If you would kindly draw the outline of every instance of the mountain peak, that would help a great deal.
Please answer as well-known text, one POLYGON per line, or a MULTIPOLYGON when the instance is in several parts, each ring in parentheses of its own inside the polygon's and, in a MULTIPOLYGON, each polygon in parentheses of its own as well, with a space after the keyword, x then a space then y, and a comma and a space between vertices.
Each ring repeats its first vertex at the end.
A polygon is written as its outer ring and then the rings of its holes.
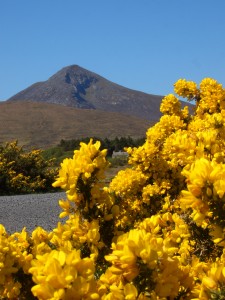
POLYGON ((162 97, 141 92, 126 88, 110 81, 93 72, 90 71, 83 68, 78 65, 71 65, 63 68, 53 75, 47 80, 43 82, 39 82, 34 84, 10 98, 6 101, 31 101, 40 102, 61 104, 61 105, 85 109, 96 109, 106 111, 118 112, 143 118, 144 119, 153 121, 157 121, 161 115, 159 109, 162 97))
POLYGON ((97 75, 97 74, 90 71, 81 67, 78 65, 70 65, 63 68, 56 73, 48 79, 50 79, 60 77, 62 78, 63 76, 68 77, 68 76, 73 78, 80 77, 80 76, 101 78, 101 76, 97 75))

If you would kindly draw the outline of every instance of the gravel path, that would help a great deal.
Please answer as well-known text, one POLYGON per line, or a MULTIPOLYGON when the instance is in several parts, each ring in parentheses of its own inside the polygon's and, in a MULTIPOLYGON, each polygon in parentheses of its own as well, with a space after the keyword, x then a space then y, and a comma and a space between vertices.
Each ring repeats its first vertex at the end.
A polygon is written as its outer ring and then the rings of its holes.
POLYGON ((63 221, 57 217, 62 210, 58 203, 58 199, 66 199, 65 192, 59 193, 35 194, 13 196, 0 196, 0 224, 4 225, 8 233, 12 233, 17 231, 21 231, 25 226, 28 232, 32 232, 35 227, 40 226, 49 231, 57 226, 59 219, 62 223, 63 221))

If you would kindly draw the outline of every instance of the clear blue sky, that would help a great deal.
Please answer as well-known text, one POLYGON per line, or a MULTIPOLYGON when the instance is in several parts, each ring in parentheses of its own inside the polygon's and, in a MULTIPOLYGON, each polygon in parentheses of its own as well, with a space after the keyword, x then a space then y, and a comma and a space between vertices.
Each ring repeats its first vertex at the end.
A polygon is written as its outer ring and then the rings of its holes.
POLYGON ((5 100, 21 90, 38 81, 44 81, 65 66, 75 64, 94 72, 114 82, 132 89, 158 95, 164 95, 173 92, 173 83, 181 77, 199 82, 206 77, 211 77, 216 79, 225 86, 225 0, 96 0, 37 0, 0 0, 0 100, 5 100))

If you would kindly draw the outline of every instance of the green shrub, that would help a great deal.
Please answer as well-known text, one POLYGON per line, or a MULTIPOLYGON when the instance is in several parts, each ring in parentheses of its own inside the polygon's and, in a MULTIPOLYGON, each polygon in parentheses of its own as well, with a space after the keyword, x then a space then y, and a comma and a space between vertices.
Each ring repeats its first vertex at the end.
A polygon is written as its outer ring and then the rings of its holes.
POLYGON ((42 150, 33 150, 29 152, 25 151, 22 147, 18 146, 18 142, 16 141, 9 143, 0 146, 0 195, 23 194, 29 193, 46 192, 52 191, 52 183, 57 173, 57 169, 53 167, 53 159, 46 160, 42 155, 42 150))

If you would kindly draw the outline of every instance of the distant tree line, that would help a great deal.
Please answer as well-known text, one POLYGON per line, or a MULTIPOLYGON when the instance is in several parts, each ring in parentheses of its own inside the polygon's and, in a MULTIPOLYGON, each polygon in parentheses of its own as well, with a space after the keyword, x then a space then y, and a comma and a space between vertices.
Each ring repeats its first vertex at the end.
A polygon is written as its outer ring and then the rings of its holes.
MULTIPOLYGON (((97 140, 101 142, 101 149, 107 149, 107 154, 108 156, 112 156, 113 151, 123 151, 125 147, 136 147, 140 146, 144 143, 145 139, 145 137, 134 139, 132 137, 128 136, 129 137, 117 137, 113 139, 110 139, 106 138, 102 139, 97 137, 93 137, 93 142, 97 141, 97 140)), ((58 147, 59 147, 64 151, 70 151, 74 150, 79 149, 80 145, 80 142, 88 143, 90 139, 90 137, 86 137, 88 138, 76 139, 66 140, 62 139, 59 144, 58 147)))

